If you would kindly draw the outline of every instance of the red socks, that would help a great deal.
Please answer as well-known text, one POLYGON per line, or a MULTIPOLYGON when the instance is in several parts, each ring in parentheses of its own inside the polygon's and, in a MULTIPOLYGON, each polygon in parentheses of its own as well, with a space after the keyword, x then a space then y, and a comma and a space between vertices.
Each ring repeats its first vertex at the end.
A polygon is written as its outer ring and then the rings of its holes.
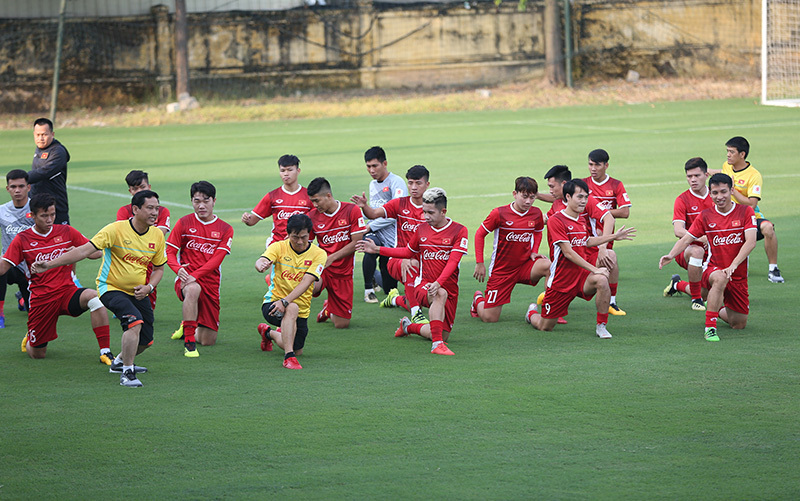
POLYGON ((110 328, 108 324, 103 326, 95 327, 93 330, 96 336, 98 344, 100 349, 110 348, 110 328))
POLYGON ((432 342, 443 341, 443 332, 444 322, 440 320, 431 320, 430 322, 431 334, 432 342))
POLYGON ((616 283, 612 283, 614 284, 609 284, 611 296, 616 296, 618 284, 616 283))
POLYGON ((402 295, 395 298, 395 305, 400 307, 410 312, 410 307, 408 304, 406 296, 402 295))
POLYGON ((407 333, 412 334, 421 335, 421 330, 424 325, 424 324, 411 323, 407 328, 407 333))
POLYGON ((700 299, 701 297, 701 284, 698 280, 698 282, 688 282, 690 294, 692 299, 700 299))
POLYGON ((197 326, 197 321, 183 321, 184 331, 184 341, 188 343, 191 342, 195 342, 195 334, 197 326))
POLYGON ((705 317, 706 315, 705 328, 716 328, 717 324, 717 319, 720 312, 706 311, 705 317))
POLYGON ((606 313, 597 313, 597 324, 608 324, 608 318, 609 314, 606 310, 606 313))

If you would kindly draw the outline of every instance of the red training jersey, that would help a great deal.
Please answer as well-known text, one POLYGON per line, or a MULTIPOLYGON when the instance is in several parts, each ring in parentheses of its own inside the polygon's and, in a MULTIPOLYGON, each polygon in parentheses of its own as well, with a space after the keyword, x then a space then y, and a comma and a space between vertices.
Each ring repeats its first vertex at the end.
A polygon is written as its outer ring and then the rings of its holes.
MULTIPOLYGON (((73 247, 78 247, 90 241, 74 228, 68 225, 53 225, 48 234, 42 235, 35 231, 35 226, 19 233, 12 241, 3 258, 15 266, 24 261, 30 267, 36 261, 50 261, 59 257, 73 247)), ((29 286, 31 307, 46 302, 48 297, 57 293, 65 287, 75 286, 72 278, 73 264, 50 269, 43 273, 31 274, 29 286)))
POLYGON ((293 214, 307 214, 313 207, 305 187, 300 186, 296 191, 291 193, 286 191, 283 185, 266 194, 251 212, 262 220, 270 216, 273 218, 273 228, 271 234, 271 242, 280 241, 286 239, 287 235, 286 228, 287 221, 293 214))
POLYGON ((221 275, 220 265, 206 271, 198 278, 194 273, 208 263, 217 251, 224 251, 226 255, 231 253, 231 245, 234 231, 230 224, 215 216, 212 221, 204 222, 199 219, 196 214, 192 213, 179 219, 168 238, 166 244, 178 252, 178 260, 181 267, 185 268, 188 273, 193 275, 201 285, 208 285, 207 290, 219 292, 219 287, 221 275))
MULTIPOLYGON (((700 197, 689 189, 684 192, 676 198, 674 205, 673 218, 673 222, 680 221, 684 222, 684 227, 688 230, 694 221, 703 210, 711 208, 715 206, 710 196, 710 192, 707 188, 705 197, 700 197)), ((703 245, 695 240, 692 245, 702 246, 703 245)))
POLYGON ((513 203, 493 209, 481 225, 487 233, 494 233, 493 250, 488 272, 491 276, 493 270, 513 271, 517 269, 528 261, 532 252, 537 252, 544 228, 544 221, 541 209, 532 206, 525 214, 514 210, 513 203))
MULTIPOLYGON (((591 176, 584 179, 588 186, 590 199, 595 201, 600 209, 608 211, 618 208, 629 207, 632 205, 622 182, 607 175, 605 180, 599 183, 595 182, 591 176)), ((599 220, 591 222, 595 231, 594 236, 598 236, 602 234, 603 228, 603 223, 599 220)), ((613 242, 609 242, 606 247, 610 249, 613 247, 613 242)))
MULTIPOLYGON (((160 229, 165 229, 168 233, 171 229, 170 222, 170 210, 163 206, 159 206, 159 211, 156 223, 154 226, 160 229)), ((128 204, 119 208, 116 217, 116 221, 127 220, 133 217, 132 205, 128 204)))
POLYGON ((397 220, 397 248, 406 247, 421 224, 425 223, 422 207, 414 205, 409 196, 392 199, 382 206, 385 213, 385 217, 397 220))
MULTIPOLYGON (((716 206, 702 211, 687 232, 692 236, 698 238, 704 235, 708 237, 709 248, 709 265, 721 269, 729 267, 739 252, 745 241, 745 231, 757 229, 757 225, 755 213, 752 207, 745 205, 733 204, 732 210, 725 214, 720 213, 716 206)), ((748 259, 745 259, 736 269, 731 276, 731 280, 743 280, 747 279, 748 259)))
MULTIPOLYGON (((427 224, 421 224, 406 248, 419 255, 420 267, 420 276, 423 282, 432 282, 437 281, 444 270, 450 258, 451 252, 458 252, 466 255, 468 251, 468 231, 466 227, 449 219, 447 224, 441 228, 434 228, 427 224)), ((457 295, 459 290, 458 284, 459 270, 458 268, 440 284, 451 295, 457 295)))
MULTIPOLYGON (((324 213, 315 209, 308 213, 313 223, 313 235, 317 240, 319 246, 329 255, 334 253, 348 245, 353 235, 366 232, 366 225, 360 209, 354 204, 346 202, 336 202, 339 204, 335 212, 331 214, 324 213)), ((352 276, 354 264, 354 254, 335 261, 325 268, 326 272, 338 275, 352 276)))
MULTIPOLYGON (((602 221, 609 212, 599 207, 598 202, 590 197, 584 210, 579 217, 584 225, 586 225, 589 232, 589 236, 601 236, 603 228, 602 224, 598 225, 597 223, 602 221)), ((552 239, 549 223, 551 217, 558 213, 561 213, 566 207, 564 200, 558 199, 553 204, 550 210, 547 214, 548 222, 548 244, 551 252, 550 257, 552 262, 553 256, 553 246, 554 242, 552 239)), ((588 253, 582 257, 586 258, 588 253)), ((606 247, 610 248, 610 244, 606 247)))
POLYGON ((586 241, 592 236, 586 218, 582 217, 585 212, 575 219, 567 215, 563 210, 548 218, 548 238, 551 256, 550 276, 546 286, 560 292, 570 292, 577 286, 584 272, 584 269, 564 256, 558 243, 563 242, 569 243, 574 251, 583 258, 587 257, 586 241))

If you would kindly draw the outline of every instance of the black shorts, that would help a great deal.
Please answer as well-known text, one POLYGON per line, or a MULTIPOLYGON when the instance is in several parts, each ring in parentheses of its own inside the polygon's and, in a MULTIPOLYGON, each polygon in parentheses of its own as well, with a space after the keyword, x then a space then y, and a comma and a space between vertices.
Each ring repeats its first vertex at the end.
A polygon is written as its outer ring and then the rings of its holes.
POLYGON ((764 236, 761 230, 761 225, 763 221, 771 222, 770 220, 763 218, 765 219, 758 219, 756 220, 757 226, 757 241, 764 239, 764 236))
MULTIPOLYGON (((309 331, 308 326, 308 318, 302 318, 298 317, 296 321, 296 329, 295 338, 293 344, 293 350, 297 351, 303 348, 309 331)), ((274 326, 281 327, 282 317, 276 317, 270 314, 269 313, 274 302, 262 303, 262 313, 267 322, 274 326)))
POLYGON ((123 332, 128 330, 132 327, 141 324, 138 344, 141 346, 147 346, 153 343, 153 332, 154 315, 148 296, 138 301, 135 297, 120 291, 109 291, 99 297, 104 306, 115 314, 120 321, 123 332))

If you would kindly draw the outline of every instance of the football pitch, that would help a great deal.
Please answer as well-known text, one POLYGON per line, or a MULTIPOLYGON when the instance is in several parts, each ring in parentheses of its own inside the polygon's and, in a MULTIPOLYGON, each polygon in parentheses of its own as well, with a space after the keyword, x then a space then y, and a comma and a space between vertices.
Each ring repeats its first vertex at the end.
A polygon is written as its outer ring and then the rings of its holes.
MULTIPOLYGON (((6 294, 6 327, 0 334, 0 499, 128 497, 150 499, 257 499, 293 496, 303 499, 620 499, 790 499, 800 497, 800 342, 798 338, 798 287, 800 280, 797 166, 800 110, 756 106, 751 99, 676 103, 143 128, 56 129, 56 136, 71 152, 68 181, 72 224, 89 237, 114 218, 117 209, 129 201, 123 177, 132 169, 143 169, 175 220, 191 211, 188 185, 204 178, 217 186, 216 213, 235 227, 233 251, 223 264, 221 328, 217 346, 199 347, 200 359, 184 358, 182 342, 169 340, 182 315, 172 288, 173 272, 167 270, 159 292, 154 345, 135 360, 148 368, 141 389, 123 388, 100 362, 88 317, 62 318, 45 360, 32 360, 20 352, 26 317, 13 306, 13 288, 6 294), (301 185, 325 175, 339 201, 366 190, 369 180, 362 153, 373 144, 386 148, 390 170, 402 177, 410 166, 423 163, 431 172, 431 186, 443 187, 449 195, 448 216, 468 227, 471 236, 492 208, 509 203, 515 177, 529 174, 547 191, 542 175, 554 164, 568 164, 575 177, 587 177, 587 152, 602 147, 611 154, 609 174, 623 181, 633 203, 629 223, 638 229, 636 240, 615 244, 621 268, 618 303, 629 314, 609 319, 610 341, 594 337, 595 304, 574 300, 566 324, 544 334, 524 323, 523 314, 544 286, 517 287, 498 324, 483 324, 468 314, 473 291, 482 287, 473 278, 474 254, 461 260, 459 310, 449 344, 456 357, 431 356, 428 340, 392 337, 403 311, 362 302, 361 256, 357 257, 353 322, 347 331, 311 321, 300 372, 282 369, 280 352, 260 352, 257 330, 265 281, 253 268, 272 223, 246 227, 239 218, 280 182, 275 161, 286 152, 301 158, 301 185), (750 256, 750 316, 746 330, 733 331, 720 320, 718 344, 703 341, 703 313, 690 311, 688 296, 665 298, 661 294, 672 273, 686 273, 673 263, 659 271, 657 261, 675 242, 671 227, 673 200, 687 188, 682 164, 691 157, 702 156, 713 169, 723 165, 726 139, 744 135, 751 143, 750 161, 764 176, 762 212, 776 224, 783 284, 769 284, 762 242, 750 256)), ((30 131, 0 131, 0 167, 29 169, 34 147, 30 131)), ((99 262, 85 261, 76 266, 82 284, 92 286, 99 262)), ((120 324, 111 319, 112 351, 119 352, 120 324)), ((312 302, 312 315, 319 311, 323 297, 312 302)))

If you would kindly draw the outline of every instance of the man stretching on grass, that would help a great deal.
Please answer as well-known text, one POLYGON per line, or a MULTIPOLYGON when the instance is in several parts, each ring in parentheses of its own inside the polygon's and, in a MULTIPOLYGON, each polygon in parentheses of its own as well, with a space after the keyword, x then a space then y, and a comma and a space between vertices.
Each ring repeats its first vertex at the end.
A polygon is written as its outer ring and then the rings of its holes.
POLYGON ((683 252, 692 242, 704 236, 708 239, 710 258, 702 277, 702 287, 707 293, 707 305, 704 336, 707 341, 719 341, 717 330, 717 318, 722 318, 734 329, 745 329, 749 310, 748 281, 748 256, 756 246, 757 220, 753 207, 743 204, 734 204, 732 200, 733 182, 730 176, 719 173, 712 176, 709 181, 710 194, 715 206, 714 208, 706 209, 696 218, 687 232, 659 262, 659 269, 683 252))
POLYGON ((548 280, 541 313, 538 310, 536 302, 531 304, 525 320, 538 330, 551 331, 557 323, 558 317, 567 315, 569 305, 577 296, 587 301, 596 295, 595 301, 597 309, 596 335, 604 340, 612 337, 606 327, 609 315, 608 306, 610 302, 609 271, 606 267, 596 267, 591 260, 587 260, 587 247, 594 247, 615 240, 631 240, 635 235, 635 229, 622 227, 615 233, 598 237, 592 235, 585 209, 589 202, 588 187, 583 180, 572 180, 565 183, 562 189, 565 207, 548 218, 548 236, 552 257, 551 274, 548 280))
POLYGON ((142 383, 135 374, 147 372, 145 367, 134 366, 134 357, 152 345, 154 316, 148 295, 153 292, 163 276, 163 266, 166 262, 164 234, 153 227, 158 217, 159 202, 157 193, 149 190, 138 191, 132 198, 133 217, 126 221, 118 221, 105 226, 88 242, 65 253, 50 261, 37 260, 31 267, 32 273, 43 273, 49 269, 72 264, 91 256, 98 250, 102 250, 102 263, 96 280, 100 299, 105 307, 113 312, 119 320, 123 330, 121 352, 111 364, 110 373, 120 373, 120 385, 128 387, 141 387, 142 383), (147 267, 152 262, 154 266, 150 279, 146 281, 147 267))
POLYGON ((475 239, 475 249, 476 263, 474 276, 479 282, 483 282, 487 274, 483 255, 485 236, 494 232, 494 243, 487 284, 485 292, 475 291, 470 313, 484 322, 495 322, 499 320, 503 305, 510 302, 512 291, 516 284, 536 285, 540 279, 550 274, 550 260, 538 253, 544 227, 542 211, 532 206, 539 188, 535 180, 529 177, 518 177, 515 182, 515 188, 512 194, 514 201, 510 204, 493 209, 476 232, 475 239))
POLYGON ((308 320, 314 283, 321 279, 327 257, 326 252, 309 242, 313 222, 306 214, 295 214, 288 219, 286 227, 288 238, 271 244, 255 264, 256 270, 260 273, 270 270, 270 286, 264 296, 262 307, 262 314, 269 323, 280 328, 272 329, 265 323, 258 324, 258 331, 262 339, 261 344, 262 351, 272 351, 273 340, 285 352, 283 366, 288 369, 303 369, 296 357, 301 355, 308 332, 308 320))
MULTIPOLYGON (((56 328, 58 319, 62 315, 78 316, 91 309, 91 322, 100 350, 100 361, 110 366, 115 358, 110 349, 110 332, 107 312, 94 290, 76 287, 72 279, 72 266, 67 266, 40 274, 32 274, 30 282, 30 308, 28 316, 28 331, 22 342, 22 350, 35 359, 45 358, 48 343, 58 337, 56 328)), ((33 196, 29 203, 35 225, 17 234, 0 262, 0 274, 4 274, 15 267, 23 263, 30 267, 36 262, 52 260, 73 247, 83 245, 89 241, 79 232, 69 225, 54 225, 56 210, 56 199, 48 193, 44 192, 33 196)), ((100 251, 95 251, 88 257, 95 259, 100 258, 100 251)))
POLYGON ((407 317, 403 317, 395 334, 396 337, 403 337, 409 334, 417 334, 432 341, 431 353, 441 355, 454 355, 446 343, 454 323, 458 299, 459 261, 467 253, 468 239, 467 228, 447 217, 447 200, 445 191, 440 188, 431 188, 423 193, 423 212, 427 224, 420 226, 412 239, 405 248, 395 248, 379 247, 369 240, 363 240, 357 243, 359 251, 407 259, 415 256, 419 259, 421 272, 421 282, 413 289, 420 305, 429 307, 430 324, 412 323, 407 317))

